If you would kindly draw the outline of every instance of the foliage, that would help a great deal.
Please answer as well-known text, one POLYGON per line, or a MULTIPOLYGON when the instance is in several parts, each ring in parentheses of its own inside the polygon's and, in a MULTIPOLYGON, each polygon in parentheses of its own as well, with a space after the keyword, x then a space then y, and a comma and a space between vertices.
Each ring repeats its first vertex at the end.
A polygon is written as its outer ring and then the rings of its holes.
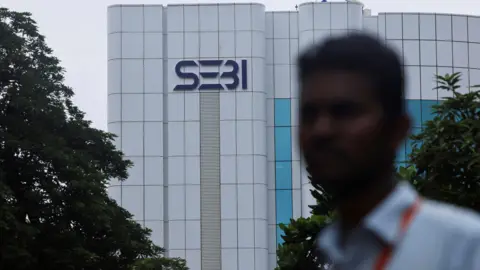
POLYGON ((123 155, 113 144, 114 135, 90 127, 91 122, 84 120, 84 114, 72 102, 73 90, 64 85, 63 69, 59 65, 59 60, 52 55, 30 14, 14 12, 0 7, 0 247, 0 269, 29 270, 33 269, 60 270, 76 269, 91 270, 130 269, 139 258, 161 257, 163 251, 149 240, 150 232, 132 220, 132 215, 107 196, 106 189, 109 179, 125 179, 130 162, 123 159, 123 155))
MULTIPOLYGON (((317 204, 309 206, 312 210, 311 213, 314 215, 324 215, 328 216, 329 215, 333 212, 334 208, 331 197, 324 189, 321 185, 312 182, 309 174, 309 181, 313 187, 310 191, 317 204)), ((307 172, 310 173, 308 169, 307 167, 307 172)))
POLYGON ((315 251, 315 244, 316 236, 323 227, 330 222, 329 217, 324 215, 312 215, 311 217, 305 218, 301 217, 296 220, 292 219, 289 225, 281 224, 280 227, 284 233, 283 237, 284 243, 278 246, 277 254, 278 262, 277 270, 308 270, 319 269, 319 265, 324 263, 315 251))
POLYGON ((321 230, 330 222, 333 215, 333 206, 330 197, 321 186, 312 182, 309 175, 310 182, 313 186, 311 193, 316 200, 317 204, 309 206, 311 209, 312 216, 307 218, 300 217, 297 220, 291 219, 289 225, 283 224, 279 225, 283 232, 282 238, 284 243, 278 246, 277 253, 277 261, 278 265, 276 270, 312 270, 319 269, 320 265, 325 265, 326 261, 319 257, 317 252, 315 252, 315 245, 316 237, 321 230))
MULTIPOLYGON (((421 133, 411 136, 413 143, 408 166, 398 168, 397 174, 402 178, 410 181, 419 192, 428 197, 470 208, 480 212, 480 91, 477 90, 478 86, 471 87, 469 92, 463 94, 459 91, 461 78, 460 72, 443 76, 436 76, 438 87, 433 90, 448 91, 452 94, 434 107, 434 120, 424 122, 424 127, 421 133)), ((321 269, 325 262, 321 260, 315 252, 315 238, 323 227, 330 222, 332 210, 331 199, 319 186, 313 186, 312 195, 317 199, 318 205, 311 206, 313 215, 309 218, 300 218, 296 220, 291 220, 290 224, 280 226, 284 233, 283 239, 284 243, 277 248, 277 270, 310 270, 321 269)))
POLYGON ((403 173, 407 172, 406 179, 410 180, 424 196, 480 211, 480 95, 479 86, 474 86, 466 93, 460 93, 461 73, 456 73, 443 76, 436 76, 438 86, 438 90, 451 92, 451 96, 434 106, 434 120, 425 122, 422 132, 411 137, 413 141, 412 152, 409 158, 409 169, 403 169, 403 173))
POLYGON ((157 257, 141 259, 142 260, 137 261, 132 270, 188 270, 185 260, 176 258, 174 259, 167 258, 162 256, 157 256, 157 257))

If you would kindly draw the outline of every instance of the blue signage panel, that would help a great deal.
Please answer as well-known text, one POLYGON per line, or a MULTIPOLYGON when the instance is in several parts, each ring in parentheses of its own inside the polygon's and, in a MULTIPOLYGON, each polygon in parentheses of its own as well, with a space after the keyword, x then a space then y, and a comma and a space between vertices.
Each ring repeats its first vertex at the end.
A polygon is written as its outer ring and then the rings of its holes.
POLYGON ((237 90, 240 84, 241 89, 246 90, 247 88, 247 60, 241 60, 237 62, 236 60, 182 60, 176 64, 175 71, 178 77, 182 79, 187 79, 191 81, 191 83, 175 85, 174 91, 210 90, 233 90, 237 90), (220 67, 220 71, 225 67, 230 69, 229 71, 211 72, 189 72, 181 71, 188 67, 220 67), (214 79, 219 77, 223 79, 230 79, 232 83, 225 83, 225 86, 220 83, 202 83, 202 79, 214 79), (239 73, 242 77, 240 82, 239 73))

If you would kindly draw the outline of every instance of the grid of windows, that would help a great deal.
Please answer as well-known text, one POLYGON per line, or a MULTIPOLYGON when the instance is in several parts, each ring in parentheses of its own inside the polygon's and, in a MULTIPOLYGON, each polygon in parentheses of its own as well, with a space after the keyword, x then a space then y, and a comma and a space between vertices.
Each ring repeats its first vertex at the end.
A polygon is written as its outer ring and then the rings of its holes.
POLYGON ((129 178, 123 182, 112 180, 108 189, 109 195, 132 214, 134 219, 140 224, 152 229, 152 234, 150 238, 156 245, 165 246, 164 224, 166 207, 162 207, 165 199, 163 158, 166 153, 163 147, 163 127, 165 119, 163 112, 163 88, 154 86, 161 85, 161 76, 158 76, 158 69, 162 67, 165 55, 162 50, 149 50, 149 48, 156 48, 163 43, 163 7, 123 6, 109 6, 108 17, 108 130, 118 136, 115 140, 116 148, 122 150, 126 159, 133 161, 133 166, 128 170, 129 178))
POLYGON ((295 144, 296 126, 296 116, 297 92, 295 60, 298 54, 299 41, 298 22, 298 12, 272 12, 266 14, 266 75, 267 99, 268 139, 268 155, 269 165, 268 172, 270 176, 268 185, 269 189, 268 194, 270 212, 268 220, 269 248, 269 264, 271 269, 276 266, 276 253, 277 245, 282 242, 282 232, 278 224, 288 224, 291 218, 301 217, 302 196, 301 191, 301 169, 299 152, 295 144))
MULTIPOLYGON (((396 13, 381 13, 377 16, 364 16, 364 29, 377 34, 396 50, 404 62, 407 79, 406 89, 407 109, 412 119, 412 134, 420 133, 425 122, 433 118, 432 107, 445 97, 451 96, 451 92, 435 88, 435 74, 444 75, 448 73, 461 72, 462 76, 461 87, 458 91, 462 93, 468 92, 468 86, 477 84, 480 79, 480 66, 476 60, 480 54, 480 36, 476 30, 480 24, 480 18, 471 16, 442 14, 396 13)), ((396 160, 397 166, 406 164, 412 151, 412 139, 407 139, 398 151, 396 160)))
MULTIPOLYGON (((450 93, 440 90, 431 91, 435 86, 433 74, 463 72, 462 91, 467 91, 467 85, 480 84, 480 31, 480 17, 440 14, 396 13, 371 16, 362 13, 362 5, 354 2, 340 3, 308 3, 300 5, 298 11, 286 12, 266 12, 261 5, 172 5, 167 8, 157 5, 112 6, 109 10, 108 21, 109 112, 108 117, 109 131, 119 135, 115 143, 135 165, 129 170, 130 176, 126 182, 111 181, 109 194, 133 214, 138 221, 153 230, 152 241, 170 250, 168 255, 186 258, 190 267, 199 267, 201 259, 200 243, 200 136, 188 136, 199 132, 199 93, 171 93, 172 86, 179 82, 173 68, 179 59, 216 58, 249 58, 249 82, 254 92, 220 93, 221 233, 221 250, 222 270, 265 269, 267 251, 270 270, 276 266, 276 244, 283 242, 278 224, 289 223, 290 218, 310 215, 308 205, 314 203, 303 162, 296 141, 298 99, 295 60, 302 48, 327 37, 362 28, 379 35, 400 54, 405 63, 407 82, 407 109, 412 117, 412 133, 421 131, 425 122, 433 118, 431 107, 450 93), (268 204, 265 208, 261 203, 265 195, 265 173, 268 180, 268 204), (265 117, 267 121, 267 140, 263 134, 265 117), (263 88, 268 102, 263 103, 263 88)), ((406 140, 398 152, 397 165, 405 164, 411 151, 411 140, 406 140)))
POLYGON ((276 98, 274 101, 274 110, 275 162, 275 191, 277 235, 277 243, 281 243, 282 241, 281 235, 282 231, 277 224, 288 224, 293 215, 292 194, 292 140, 291 136, 292 132, 291 113, 291 99, 287 98, 276 98))

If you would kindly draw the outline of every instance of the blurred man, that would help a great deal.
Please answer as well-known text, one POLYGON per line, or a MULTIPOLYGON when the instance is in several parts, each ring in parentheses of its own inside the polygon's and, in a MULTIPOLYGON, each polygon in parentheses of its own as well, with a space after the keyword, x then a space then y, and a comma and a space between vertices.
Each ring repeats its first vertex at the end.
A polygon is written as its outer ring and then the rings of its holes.
POLYGON ((393 178, 394 159, 397 149, 406 138, 410 127, 410 120, 404 105, 404 73, 401 62, 395 52, 373 38, 362 34, 355 34, 329 40, 313 47, 300 56, 298 63, 301 88, 299 142, 313 181, 321 186, 331 194, 338 209, 339 220, 323 230, 317 240, 319 252, 333 261, 333 268, 343 270, 384 270, 440 270, 445 269, 480 270, 480 218, 471 212, 421 198, 409 184, 400 182, 393 178))

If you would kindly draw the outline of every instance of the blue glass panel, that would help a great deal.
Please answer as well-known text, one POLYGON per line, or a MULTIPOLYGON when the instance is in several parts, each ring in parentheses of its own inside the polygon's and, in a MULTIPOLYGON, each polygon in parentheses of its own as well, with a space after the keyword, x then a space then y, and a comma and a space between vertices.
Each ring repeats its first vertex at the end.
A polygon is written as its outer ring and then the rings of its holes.
POLYGON ((396 162, 401 163, 405 161, 406 157, 405 153, 406 149, 405 142, 403 142, 399 148, 397 152, 396 161, 396 162))
POLYGON ((284 240, 283 241, 282 236, 284 236, 284 233, 282 229, 277 225, 276 228, 276 239, 277 245, 282 244, 283 244, 284 240))
POLYGON ((421 100, 407 100, 407 111, 412 119, 412 126, 415 127, 421 127, 422 123, 422 115, 421 104, 421 100))
POLYGON ((278 189, 292 189, 292 162, 290 161, 284 161, 280 162, 276 162, 276 168, 275 175, 276 183, 275 188, 278 189))
POLYGON ((291 127, 275 127, 275 157, 276 161, 290 161, 292 160, 291 153, 292 148, 291 135, 291 127))
POLYGON ((419 127, 415 128, 412 128, 411 133, 412 135, 416 135, 422 132, 422 129, 419 127))
POLYGON ((274 114, 275 119, 274 120, 275 126, 291 126, 291 99, 275 99, 274 109, 275 115, 274 114))
POLYGON ((409 159, 409 155, 411 154, 412 150, 412 145, 413 141, 410 139, 408 139, 406 147, 406 158, 409 159))
POLYGON ((421 101, 422 115, 422 121, 425 122, 433 119, 434 117, 432 106, 438 104, 438 101, 436 100, 423 100, 421 101))
POLYGON ((293 213, 292 200, 292 190, 276 190, 276 222, 277 224, 284 223, 282 224, 287 224, 289 223, 293 213))

